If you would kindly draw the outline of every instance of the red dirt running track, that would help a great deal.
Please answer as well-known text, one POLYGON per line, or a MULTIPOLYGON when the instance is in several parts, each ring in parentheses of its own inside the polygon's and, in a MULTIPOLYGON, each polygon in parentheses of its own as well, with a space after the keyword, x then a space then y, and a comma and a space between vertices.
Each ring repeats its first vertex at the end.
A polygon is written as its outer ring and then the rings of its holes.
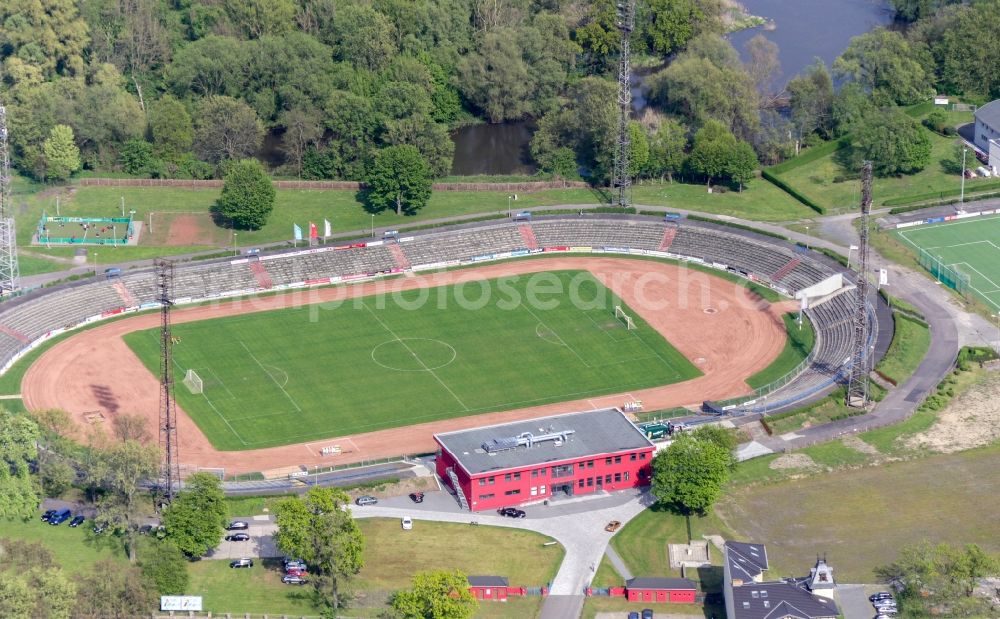
MULTIPOLYGON (((655 261, 614 258, 561 257, 522 261, 345 286, 298 290, 283 295, 230 301, 175 310, 171 317, 177 323, 208 319, 234 314, 334 301, 382 292, 554 270, 589 270, 701 370, 705 375, 682 383, 621 394, 501 412, 478 415, 287 446, 236 452, 217 451, 187 415, 178 409, 179 458, 186 467, 224 467, 227 473, 253 472, 294 465, 331 465, 434 450, 433 433, 607 406, 618 406, 633 399, 642 400, 647 410, 697 404, 707 399, 722 399, 750 392, 743 379, 768 366, 782 350, 786 337, 781 314, 799 308, 795 301, 771 305, 734 283, 697 271, 655 261), (340 456, 320 456, 319 448, 336 443, 344 449, 340 456)), ((159 314, 148 314, 112 322, 68 338, 43 354, 29 369, 22 382, 23 401, 29 410, 64 409, 78 425, 80 439, 86 434, 87 415, 100 410, 107 425, 119 413, 139 414, 147 418, 150 435, 158 436, 159 383, 121 339, 124 333, 158 326, 159 314)))

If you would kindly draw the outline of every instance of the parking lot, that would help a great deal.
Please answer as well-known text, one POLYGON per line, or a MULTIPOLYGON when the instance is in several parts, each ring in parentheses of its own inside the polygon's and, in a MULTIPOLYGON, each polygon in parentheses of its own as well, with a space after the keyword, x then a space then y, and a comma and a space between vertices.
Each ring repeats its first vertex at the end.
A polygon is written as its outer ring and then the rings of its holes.
MULTIPOLYGON (((249 523, 249 527, 245 532, 250 535, 250 540, 233 542, 223 540, 217 548, 209 552, 206 558, 213 559, 258 558, 271 558, 284 556, 281 552, 277 550, 272 536, 277 530, 277 526, 266 516, 258 516, 251 518, 241 518, 249 523)), ((227 535, 238 531, 231 532, 227 531, 227 535)))

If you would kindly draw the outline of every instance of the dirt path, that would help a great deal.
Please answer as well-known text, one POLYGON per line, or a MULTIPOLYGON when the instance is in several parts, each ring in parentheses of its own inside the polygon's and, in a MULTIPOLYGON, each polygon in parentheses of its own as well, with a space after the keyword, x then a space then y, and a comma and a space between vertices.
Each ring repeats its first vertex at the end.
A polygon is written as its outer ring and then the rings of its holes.
MULTIPOLYGON (((741 286, 707 274, 660 262, 613 258, 581 258, 570 257, 496 264, 477 268, 329 288, 297 290, 284 295, 224 302, 175 310, 173 320, 178 323, 208 319, 235 314, 315 304, 318 313, 328 303, 358 296, 544 271, 573 269, 590 271, 699 368, 705 375, 682 383, 633 392, 502 412, 478 415, 287 446, 239 452, 218 452, 183 410, 179 415, 180 459, 187 466, 224 467, 227 473, 260 471, 290 465, 329 465, 434 450, 433 433, 606 406, 617 406, 633 398, 642 400, 647 410, 697 404, 707 399, 722 399, 750 392, 743 379, 771 364, 783 348, 786 337, 781 315, 798 307, 794 300, 770 306, 741 286), (319 447, 340 443, 345 452, 333 458, 319 455, 319 447)), ((158 326, 160 317, 153 313, 114 322, 83 332, 52 347, 28 370, 22 382, 22 394, 28 410, 66 409, 79 425, 79 437, 85 436, 88 416, 100 411, 107 425, 116 414, 137 413, 146 417, 152 436, 158 435, 159 383, 121 339, 125 333, 158 326)))

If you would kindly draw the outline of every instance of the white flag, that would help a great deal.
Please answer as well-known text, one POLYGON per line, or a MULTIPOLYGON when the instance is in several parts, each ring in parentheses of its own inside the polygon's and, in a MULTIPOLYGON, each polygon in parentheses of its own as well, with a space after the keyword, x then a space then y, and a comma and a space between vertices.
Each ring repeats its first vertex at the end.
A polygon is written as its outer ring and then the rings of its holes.
POLYGON ((879 269, 879 285, 882 286, 888 285, 888 274, 887 269, 879 269))
POLYGON ((324 237, 328 237, 332 235, 332 231, 331 224, 329 221, 324 219, 324 237))
POLYGON ((854 245, 850 245, 849 248, 851 250, 858 250, 859 248, 858 246, 854 245))
POLYGON ((808 299, 806 296, 802 296, 800 300, 800 312, 808 309, 808 299))

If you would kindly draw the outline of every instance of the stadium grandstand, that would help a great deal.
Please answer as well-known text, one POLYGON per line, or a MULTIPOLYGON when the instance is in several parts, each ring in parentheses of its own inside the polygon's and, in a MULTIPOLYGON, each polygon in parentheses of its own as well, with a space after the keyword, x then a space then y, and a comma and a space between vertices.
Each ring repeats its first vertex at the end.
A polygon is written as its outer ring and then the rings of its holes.
MULTIPOLYGON (((640 216, 587 215, 538 217, 527 223, 510 221, 468 224, 387 239, 276 252, 211 261, 178 263, 175 272, 175 302, 180 304, 381 277, 408 271, 426 271, 495 260, 556 253, 652 256, 698 263, 751 280, 795 299, 805 298, 806 314, 814 325, 817 340, 812 353, 794 374, 750 397, 727 403, 706 403, 706 408, 717 413, 771 412, 788 408, 828 392, 846 375, 852 351, 852 299, 846 270, 836 262, 803 247, 747 231, 683 219, 679 221, 640 216)), ((35 291, 0 305, 0 369, 5 372, 16 360, 47 339, 78 326, 125 313, 159 308, 158 295, 153 269, 126 271, 119 277, 94 279, 35 291)), ((874 294, 869 303, 873 335, 870 350, 880 358, 891 339, 891 314, 874 294)))

